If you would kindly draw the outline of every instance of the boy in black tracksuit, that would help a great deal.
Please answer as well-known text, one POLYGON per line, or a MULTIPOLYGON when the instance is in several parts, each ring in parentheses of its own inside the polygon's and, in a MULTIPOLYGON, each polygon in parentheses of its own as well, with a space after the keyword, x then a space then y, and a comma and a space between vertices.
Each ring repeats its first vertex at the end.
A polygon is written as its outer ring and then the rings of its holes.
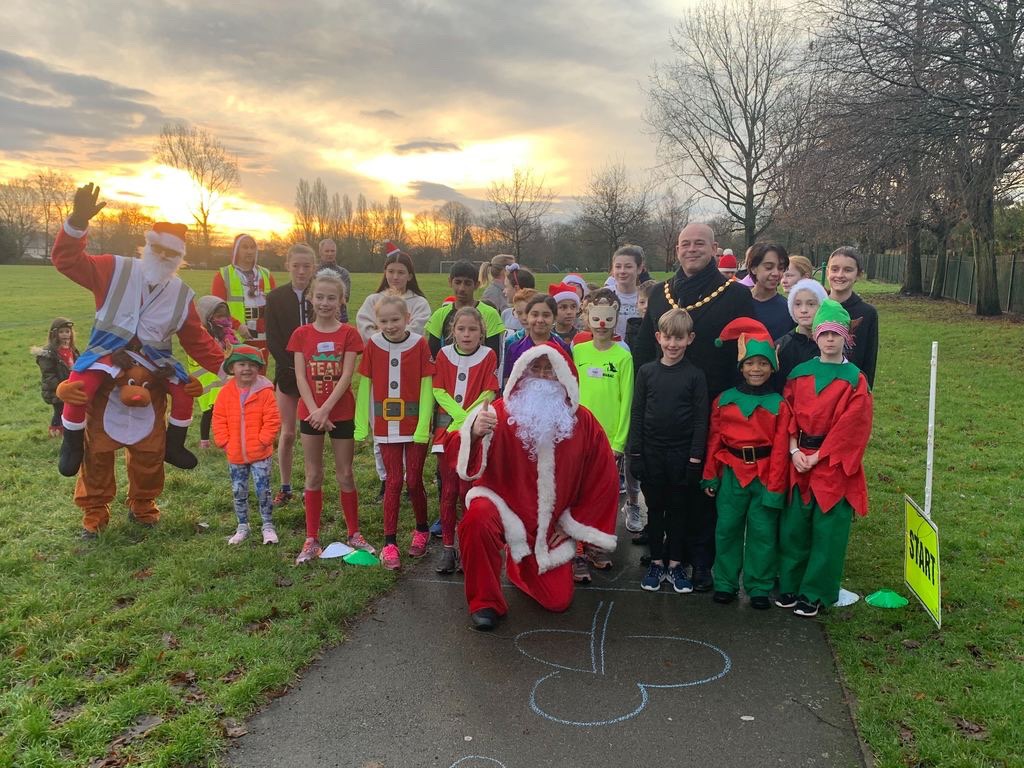
POLYGON ((704 373, 684 357, 687 346, 694 340, 692 319, 684 310, 674 308, 659 319, 657 337, 663 353, 660 360, 645 364, 636 374, 628 450, 632 474, 640 481, 648 509, 648 533, 651 559, 650 569, 640 584, 644 590, 657 591, 663 581, 669 581, 677 593, 692 593, 693 586, 681 561, 688 552, 695 570, 710 570, 714 556, 714 517, 706 513, 708 505, 701 503, 699 484, 706 443, 709 408, 708 391, 704 373))

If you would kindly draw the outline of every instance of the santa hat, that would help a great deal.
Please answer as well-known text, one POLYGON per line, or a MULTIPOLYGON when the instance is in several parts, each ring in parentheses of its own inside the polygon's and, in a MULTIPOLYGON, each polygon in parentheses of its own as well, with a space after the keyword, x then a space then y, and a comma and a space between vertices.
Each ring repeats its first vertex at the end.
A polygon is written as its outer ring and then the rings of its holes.
POLYGON ((582 296, 587 296, 589 292, 589 287, 585 279, 577 273, 569 273, 562 279, 562 284, 574 285, 579 286, 582 292, 582 296))
POLYGON ((151 229, 145 233, 146 242, 151 245, 155 245, 172 250, 184 256, 186 249, 185 237, 187 230, 187 225, 167 222, 156 222, 151 229))
POLYGON ((719 270, 730 270, 734 272, 738 269, 738 264, 735 256, 730 251, 725 253, 719 258, 718 265, 719 270))
POLYGON ((266 364, 262 351, 258 348, 254 346, 246 344, 240 344, 233 347, 231 352, 223 364, 224 371, 230 375, 235 363, 241 361, 248 361, 254 363, 262 370, 266 364))
POLYGON ((733 249, 729 248, 725 248, 723 252, 723 256, 727 255, 735 257, 733 249))
POLYGON ((766 327, 760 322, 752 318, 740 317, 730 322, 723 328, 715 342, 716 346, 721 347, 723 342, 736 340, 738 345, 738 361, 740 365, 746 360, 756 356, 766 357, 774 370, 778 370, 778 364, 775 347, 771 336, 766 327))
POLYGON ((799 292, 806 291, 810 292, 818 298, 819 304, 823 303, 828 296, 823 286, 815 280, 810 278, 802 278, 791 287, 788 293, 787 300, 790 314, 793 318, 794 305, 795 297, 799 292))
POLYGON ((825 299, 815 315, 812 326, 812 334, 815 339, 822 333, 829 331, 835 332, 841 336, 847 346, 852 347, 854 343, 850 330, 850 316, 846 309, 837 301, 830 299, 825 299))
POLYGON ((548 294, 558 303, 565 301, 574 301, 578 307, 580 303, 580 298, 571 285, 563 282, 549 285, 548 290, 548 294))
MULTIPOLYGON (((232 249, 232 255, 231 262, 233 266, 236 262, 237 255, 241 241, 245 238, 252 239, 255 245, 255 240, 252 236, 245 233, 241 233, 234 238, 232 249)), ((258 248, 257 250, 257 262, 258 260, 258 248)), ((254 260, 254 265, 257 263, 254 260)))
POLYGON ((555 373, 557 380, 566 390, 570 403, 571 410, 575 412, 579 404, 579 391, 578 374, 572 360, 564 349, 553 340, 542 344, 534 346, 524 352, 515 363, 504 388, 503 393, 506 398, 511 395, 532 363, 541 357, 547 357, 555 373))
POLYGON ((395 244, 389 240, 384 242, 383 248, 385 252, 386 257, 390 257, 398 254, 402 252, 400 248, 395 244))

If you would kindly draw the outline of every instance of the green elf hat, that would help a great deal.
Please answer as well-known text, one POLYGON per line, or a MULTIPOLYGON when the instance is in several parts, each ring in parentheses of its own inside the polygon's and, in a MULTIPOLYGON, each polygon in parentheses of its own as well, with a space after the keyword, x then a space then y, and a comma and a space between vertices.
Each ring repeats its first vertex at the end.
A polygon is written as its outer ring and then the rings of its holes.
POLYGON ((851 319, 849 314, 838 301, 830 299, 825 299, 816 313, 812 325, 812 335, 815 340, 820 333, 831 331, 841 335, 847 347, 852 347, 854 343, 850 330, 851 319))
POLYGON ((765 357, 771 365, 773 370, 778 371, 778 364, 774 342, 767 328, 760 322, 752 318, 740 317, 728 323, 722 330, 719 336, 715 341, 716 346, 721 347, 725 341, 736 340, 738 345, 738 363, 742 364, 745 360, 757 356, 765 357))
POLYGON ((246 344, 240 344, 233 347, 231 352, 223 364, 224 371, 230 375, 235 363, 241 361, 248 361, 256 364, 261 370, 265 368, 266 363, 261 350, 254 346, 246 344))

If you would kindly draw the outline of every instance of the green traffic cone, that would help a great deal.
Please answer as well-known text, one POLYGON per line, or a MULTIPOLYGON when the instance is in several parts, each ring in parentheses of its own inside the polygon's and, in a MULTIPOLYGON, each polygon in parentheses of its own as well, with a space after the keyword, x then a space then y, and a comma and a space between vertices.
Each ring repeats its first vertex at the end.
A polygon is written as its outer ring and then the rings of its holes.
POLYGON ((887 589, 883 589, 873 593, 864 599, 870 606, 881 608, 901 608, 908 605, 908 600, 892 590, 887 589))
POLYGON ((352 565, 363 566, 376 566, 380 564, 378 558, 366 551, 357 549, 343 557, 344 562, 352 565))

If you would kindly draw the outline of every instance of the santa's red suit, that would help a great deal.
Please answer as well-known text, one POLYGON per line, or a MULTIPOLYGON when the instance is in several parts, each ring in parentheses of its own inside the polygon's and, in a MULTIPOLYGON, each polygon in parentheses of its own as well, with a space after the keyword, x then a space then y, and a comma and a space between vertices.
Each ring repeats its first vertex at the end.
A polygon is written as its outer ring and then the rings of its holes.
POLYGON ((562 611, 570 607, 574 586, 570 565, 579 540, 609 551, 614 550, 618 487, 618 476, 614 457, 602 427, 591 413, 579 405, 579 387, 565 354, 550 345, 538 345, 524 352, 514 366, 503 392, 508 398, 534 361, 546 355, 577 419, 571 436, 555 444, 539 445, 534 459, 523 445, 501 399, 492 405, 498 420, 493 433, 474 442, 471 437, 472 427, 485 405, 471 411, 457 434, 451 436, 458 453, 458 474, 473 485, 466 498, 467 509, 458 529, 467 601, 471 614, 489 608, 504 616, 508 609, 500 584, 501 556, 505 551, 508 576, 512 583, 550 611, 562 611), (548 544, 557 527, 571 538, 552 548, 548 544))

